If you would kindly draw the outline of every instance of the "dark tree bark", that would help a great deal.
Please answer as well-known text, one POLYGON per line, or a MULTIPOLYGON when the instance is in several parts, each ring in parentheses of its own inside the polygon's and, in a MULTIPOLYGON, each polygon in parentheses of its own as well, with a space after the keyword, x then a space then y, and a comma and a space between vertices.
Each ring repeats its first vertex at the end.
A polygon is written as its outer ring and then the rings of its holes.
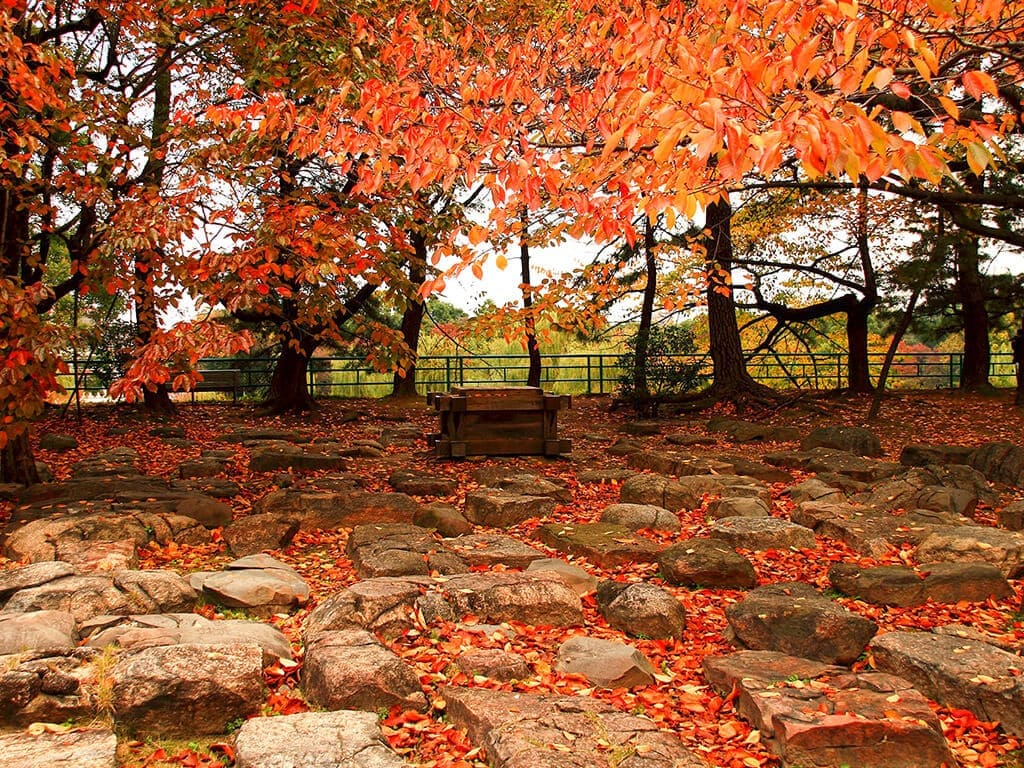
POLYGON ((705 242, 707 285, 706 294, 708 309, 710 352, 713 364, 713 378, 711 386, 704 394, 705 400, 730 400, 740 406, 747 400, 764 401, 776 398, 773 390, 755 381, 747 370, 737 320, 731 273, 733 262, 731 227, 732 208, 728 198, 723 198, 708 205, 706 213, 705 242))
POLYGON ((894 333, 884 358, 878 382, 867 417, 868 422, 875 420, 879 415, 889 373, 899 345, 910 326, 921 291, 920 286, 915 286, 908 301, 907 306, 894 333))
POLYGON ((967 392, 988 391, 992 389, 989 379, 991 356, 989 336, 989 319, 985 304, 986 297, 980 266, 980 253, 978 238, 962 231, 954 246, 956 262, 956 289, 960 303, 960 310, 963 329, 964 354, 959 387, 967 392))
POLYGON ((647 375, 648 369, 648 353, 657 288, 657 265, 654 251, 656 244, 653 221, 648 217, 645 222, 643 245, 646 280, 643 293, 634 354, 633 380, 634 402, 637 409, 643 411, 649 408, 650 393, 647 375))
POLYGON ((10 437, 7 443, 0 451, 0 482, 28 485, 39 483, 40 479, 31 447, 28 440, 27 430, 10 437))
MULTIPOLYGON (((148 185, 156 196, 160 195, 166 167, 165 150, 165 137, 170 126, 171 74, 169 63, 171 52, 169 48, 160 53, 163 64, 157 73, 154 85, 154 109, 150 140, 149 159, 142 175, 148 175, 148 185)), ((144 345, 150 342, 158 327, 154 281, 154 267, 158 266, 163 257, 161 253, 147 250, 137 254, 134 273, 136 332, 140 344, 144 345)), ((143 389, 143 407, 152 414, 168 415, 176 411, 165 383, 143 389)))
POLYGON ((520 241, 520 249, 521 271, 523 302, 525 313, 526 338, 529 366, 527 381, 527 386, 540 387, 541 383, 542 365, 540 349, 536 334, 536 326, 535 319, 532 313, 532 303, 530 257, 528 239, 528 215, 525 209, 521 212, 522 224, 522 231, 520 241))
MULTIPOLYGON (((393 382, 392 395, 396 397, 413 397, 417 396, 416 379, 419 341, 425 309, 423 299, 418 295, 407 299, 401 325, 403 340, 412 354, 412 364, 402 373, 396 372, 393 382)), ((411 232, 410 237, 414 250, 413 256, 409 263, 409 275, 411 286, 416 290, 426 279, 427 250, 425 238, 420 232, 411 232)))
POLYGON ((263 406, 271 413, 301 413, 312 409, 315 404, 308 386, 308 371, 309 361, 317 345, 316 337, 297 331, 286 334, 282 342, 280 354, 277 359, 263 406))
POLYGON ((870 393, 875 389, 871 377, 869 361, 868 322, 873 304, 869 306, 863 301, 857 301, 846 314, 846 331, 848 347, 847 354, 847 381, 848 389, 851 393, 862 394, 870 393))

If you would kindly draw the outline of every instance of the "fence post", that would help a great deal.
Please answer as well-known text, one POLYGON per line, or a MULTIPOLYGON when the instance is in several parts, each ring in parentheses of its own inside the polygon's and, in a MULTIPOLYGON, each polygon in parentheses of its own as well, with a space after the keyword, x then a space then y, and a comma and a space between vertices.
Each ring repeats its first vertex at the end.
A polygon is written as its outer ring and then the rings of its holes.
POLYGON ((460 386, 463 386, 465 382, 464 375, 464 359, 461 355, 457 356, 458 366, 458 381, 460 386))
POLYGON ((948 358, 948 370, 949 374, 948 379, 949 388, 952 389, 954 388, 954 353, 949 353, 948 358))

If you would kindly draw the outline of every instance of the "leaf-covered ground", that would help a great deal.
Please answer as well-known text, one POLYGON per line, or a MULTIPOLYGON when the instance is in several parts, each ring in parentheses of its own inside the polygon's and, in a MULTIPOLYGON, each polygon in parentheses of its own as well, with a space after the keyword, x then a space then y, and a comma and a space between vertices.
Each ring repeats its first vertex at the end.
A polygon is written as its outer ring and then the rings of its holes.
MULTIPOLYGON (((584 679, 553 670, 558 645, 574 632, 621 639, 621 633, 608 627, 591 598, 584 599, 586 627, 567 629, 510 624, 491 636, 474 631, 472 617, 459 623, 422 626, 389 643, 418 672, 434 708, 429 714, 389 712, 384 721, 385 734, 410 765, 425 766, 485 766, 482 754, 445 720, 441 685, 469 685, 598 697, 628 712, 642 713, 674 733, 712 765, 734 768, 779 765, 736 712, 731 704, 706 687, 699 667, 705 655, 729 653, 723 607, 741 597, 740 591, 671 588, 658 578, 655 564, 602 570, 578 559, 577 563, 600 578, 650 581, 670 589, 687 609, 686 637, 673 641, 630 639, 659 668, 658 684, 632 691, 591 688, 584 679), (504 684, 485 678, 468 679, 453 662, 469 648, 502 648, 525 657, 535 674, 525 681, 504 684)), ((139 450, 142 472, 170 477, 181 462, 198 456, 201 449, 233 447, 237 453, 224 474, 242 485, 243 494, 232 500, 236 518, 248 514, 255 502, 282 481, 278 473, 251 472, 246 448, 216 442, 219 435, 242 426, 278 426, 343 441, 377 437, 383 427, 397 421, 414 422, 428 432, 436 429, 436 419, 421 401, 329 401, 307 418, 258 418, 250 406, 182 404, 172 423, 184 428, 191 445, 178 448, 148 435, 154 421, 126 407, 96 406, 83 409, 81 420, 53 413, 36 425, 35 436, 52 431, 75 435, 80 447, 62 454, 38 451, 59 480, 68 477, 72 463, 101 450, 122 444, 139 450)), ((949 393, 912 394, 888 400, 875 430, 891 458, 909 441, 973 445, 997 439, 1020 443, 1024 430, 1024 411, 1011 407, 1009 397, 986 398, 949 393)), ((575 398, 572 410, 561 415, 562 434, 574 440, 573 458, 557 460, 526 458, 508 460, 528 471, 562 477, 573 491, 574 502, 557 507, 557 520, 591 521, 620 496, 617 485, 579 484, 576 475, 586 469, 624 465, 624 460, 605 452, 629 417, 625 412, 609 412, 607 398, 575 398)), ((276 665, 267 671, 267 713, 290 713, 307 709, 295 682, 302 669, 298 630, 306 614, 321 600, 358 579, 344 554, 348 530, 300 534, 291 546, 275 554, 296 568, 309 583, 314 597, 303 611, 271 619, 294 641, 297 663, 276 665)), ((848 598, 836 598, 847 607, 876 621, 883 630, 961 622, 1007 642, 1024 642, 1024 621, 1019 598, 1022 582, 1014 582, 1018 596, 985 604, 929 605, 910 609, 876 607, 848 598)), ((865 565, 910 562, 910 551, 894 552, 884 559, 864 558, 838 543, 819 537, 820 549, 813 553, 782 551, 749 553, 762 583, 800 579, 827 589, 826 570, 835 561, 857 561, 865 565)), ((1021 741, 963 711, 938 708, 946 735, 963 766, 1020 766, 1021 741)), ((476 487, 468 476, 482 461, 439 462, 422 442, 414 448, 390 448, 384 457, 353 460, 353 470, 363 476, 369 490, 391 490, 386 478, 397 468, 412 468, 459 479, 459 491, 445 500, 459 507, 466 493, 476 487)), ((143 741, 129 742, 122 750, 124 765, 229 766, 233 755, 229 738, 218 743, 157 744, 143 741)), ((214 542, 200 547, 169 546, 142 552, 143 568, 172 568, 184 572, 215 568, 233 559, 214 532, 214 542)), ((799 406, 763 418, 768 422, 805 427, 829 423, 862 425, 867 400, 813 400, 813 409, 799 406)), ((700 510, 683 515, 681 534, 643 533, 666 543, 706 533, 705 513, 700 510)), ((664 430, 702 433, 709 414, 664 420, 664 430)), ((708 449, 752 456, 783 446, 735 445, 723 442, 708 449)), ((544 550, 530 535, 541 521, 531 519, 508 532, 544 550)), ((773 487, 773 495, 783 511, 790 502, 782 484, 773 487)), ((981 507, 977 519, 992 524, 994 511, 981 507)), ((634 438, 657 446, 661 437, 634 438)), ((299 485, 317 472, 294 477, 299 485)), ((1015 497, 1005 492, 1002 504, 1015 497)))

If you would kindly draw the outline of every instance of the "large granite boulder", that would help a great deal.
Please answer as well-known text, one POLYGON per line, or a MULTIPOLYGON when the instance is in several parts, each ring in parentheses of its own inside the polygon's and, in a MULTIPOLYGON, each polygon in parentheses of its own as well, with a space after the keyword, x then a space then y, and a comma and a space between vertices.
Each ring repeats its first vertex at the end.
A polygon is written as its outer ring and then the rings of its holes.
POLYGON ((207 598, 223 606, 245 610, 257 615, 265 615, 292 610, 305 604, 310 596, 309 587, 297 572, 289 566, 267 555, 257 554, 238 559, 229 564, 224 571, 213 573, 195 573, 192 578, 207 598))
POLYGON ((319 633, 307 647, 301 684, 306 698, 312 705, 329 710, 363 710, 372 712, 397 706, 403 709, 425 710, 428 702, 415 672, 365 630, 341 630, 319 633))
POLYGON ((988 563, 994 565, 1008 578, 1017 578, 1024 573, 1024 533, 1010 531, 984 526, 965 526, 935 527, 920 543, 915 553, 918 562, 935 562, 988 563))
POLYGON ((402 493, 373 493, 358 491, 308 491, 287 489, 272 492, 263 497, 253 508, 256 513, 275 514, 299 521, 300 530, 329 530, 371 523, 397 523, 412 524, 414 516, 421 506, 413 499, 402 493))
POLYGON ((513 526, 532 518, 545 518, 553 512, 557 502, 548 496, 525 495, 497 489, 483 488, 467 493, 464 512, 465 517, 472 523, 489 527, 506 528, 513 526))
POLYGON ((449 550, 426 529, 413 525, 380 523, 357 526, 349 536, 346 552, 360 578, 411 575, 429 575, 433 572, 444 574, 467 572, 468 566, 453 552, 449 550))
POLYGON ((709 528, 709 535, 713 538, 723 541, 731 547, 756 551, 763 551, 771 549, 817 549, 817 544, 812 530, 792 522, 776 518, 727 517, 715 521, 709 528))
POLYGON ((634 637, 661 639, 682 637, 686 624, 686 613, 681 603, 669 592, 652 584, 642 583, 625 583, 608 580, 599 584, 596 597, 599 610, 610 626, 634 637))
POLYGON ((711 539, 689 539, 670 546, 659 555, 658 562, 661 574, 668 583, 681 586, 737 589, 747 589, 757 585, 757 576, 751 562, 725 543, 711 539))
POLYGON ((471 567, 492 567, 500 565, 509 568, 524 570, 534 561, 546 558, 545 554, 513 537, 503 534, 471 534, 445 540, 445 546, 464 563, 471 567))
POLYGON ((263 702, 262 652, 258 645, 185 645, 159 646, 123 653, 109 672, 111 703, 118 722, 137 732, 156 735, 193 737, 197 735, 223 733, 230 722, 257 714, 263 702))
POLYGON ((790 582, 763 586, 749 592, 742 601, 726 606, 725 613, 735 637, 746 647, 753 650, 771 650, 828 663, 850 664, 859 657, 877 630, 877 624, 848 610, 817 592, 809 583, 790 582))
POLYGON ((623 526, 632 530, 639 530, 644 528, 674 532, 680 530, 680 523, 677 515, 662 507, 648 504, 617 503, 607 506, 602 510, 600 520, 602 522, 623 526))
POLYGON ((1003 484, 1017 488, 1024 488, 1024 448, 1010 443, 1002 442, 986 443, 979 447, 970 454, 968 462, 971 466, 984 474, 990 481, 1003 484))

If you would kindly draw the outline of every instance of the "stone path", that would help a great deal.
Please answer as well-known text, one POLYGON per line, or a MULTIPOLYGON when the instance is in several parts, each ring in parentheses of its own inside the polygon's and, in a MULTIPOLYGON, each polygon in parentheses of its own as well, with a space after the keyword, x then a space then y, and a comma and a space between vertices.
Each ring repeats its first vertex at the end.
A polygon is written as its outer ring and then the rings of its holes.
MULTIPOLYGON (((1024 736, 1024 677, 1017 649, 973 628, 950 624, 930 632, 881 631, 866 607, 1009 602, 1024 568, 1024 533, 1005 489, 1024 486, 1024 450, 1016 446, 906 446, 898 462, 887 460, 876 437, 864 429, 828 426, 803 434, 785 426, 717 419, 705 426, 630 423, 625 440, 595 432, 585 441, 599 460, 549 466, 508 461, 473 468, 471 484, 440 462, 424 473, 416 458, 425 430, 413 423, 395 424, 372 436, 339 434, 326 441, 277 428, 231 430, 178 466, 174 482, 141 474, 142 457, 130 448, 112 449, 76 460, 73 479, 21 493, 5 530, 4 553, 23 564, 0 571, 0 723, 15 730, 0 736, 7 765, 106 768, 116 765, 114 731, 77 725, 104 716, 121 732, 155 737, 218 734, 244 720, 234 739, 238 768, 393 768, 410 763, 392 749, 375 713, 409 711, 428 722, 444 713, 496 767, 688 768, 705 765, 701 740, 660 730, 655 721, 599 698, 673 687, 651 653, 702 642, 719 651, 701 654, 703 678, 757 732, 776 764, 798 767, 953 765, 953 758, 929 700, 970 711, 1024 736), (327 592, 286 563, 289 544, 301 532, 343 530, 344 550, 332 553, 356 578, 327 592), (141 547, 211 543, 217 528, 237 558, 209 571, 139 570, 141 547), (820 583, 790 582, 766 569, 780 555, 816 558, 830 539, 888 564, 822 563, 820 583), (296 688, 318 712, 260 717, 266 700, 265 669, 302 664, 296 688), (429 670, 414 659, 415 638, 432 637, 435 651, 445 647, 447 633, 477 633, 487 647, 439 653, 429 670), (237 502, 238 486, 221 476, 237 465, 276 479, 251 509, 237 502), (544 655, 520 655, 501 641, 525 626, 562 631, 544 655), (700 610, 714 612, 728 640, 692 634, 684 596, 692 590, 708 596, 700 610), (585 682, 588 695, 558 696, 533 690, 552 674, 585 682), (298 614, 303 619, 295 645, 268 620, 298 614), (593 506, 585 488, 613 483, 619 498, 593 506), (195 612, 202 601, 247 617, 209 619, 195 612), (770 443, 769 452, 753 458, 736 445, 770 443), (436 687, 455 668, 465 683, 436 687)), ((191 447, 186 432, 172 429, 152 436, 191 447)), ((80 448, 57 434, 46 442, 55 453, 80 448)))

